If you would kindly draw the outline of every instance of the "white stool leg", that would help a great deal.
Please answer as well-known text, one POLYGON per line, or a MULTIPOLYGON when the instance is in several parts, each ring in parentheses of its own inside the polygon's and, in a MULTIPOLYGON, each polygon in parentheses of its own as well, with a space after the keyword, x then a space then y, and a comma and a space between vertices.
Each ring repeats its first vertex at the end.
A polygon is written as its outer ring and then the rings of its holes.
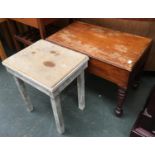
POLYGON ((58 132, 61 134, 64 133, 65 130, 63 117, 61 107, 60 98, 58 94, 57 96, 53 98, 52 96, 51 99, 51 103, 52 107, 55 120, 58 132))
POLYGON ((27 107, 27 109, 30 113, 33 109, 33 105, 32 105, 29 97, 26 90, 26 87, 23 81, 14 76, 15 81, 17 85, 19 91, 27 107))
POLYGON ((78 106, 80 110, 84 110, 85 106, 85 82, 84 75, 84 71, 82 71, 80 75, 77 77, 77 81, 78 95, 78 106))

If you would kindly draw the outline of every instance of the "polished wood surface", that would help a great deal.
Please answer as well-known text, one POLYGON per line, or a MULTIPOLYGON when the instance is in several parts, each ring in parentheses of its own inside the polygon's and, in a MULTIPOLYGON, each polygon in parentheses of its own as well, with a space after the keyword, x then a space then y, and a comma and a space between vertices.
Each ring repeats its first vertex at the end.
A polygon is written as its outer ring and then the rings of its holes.
POLYGON ((108 80, 114 83, 118 86, 118 102, 115 111, 116 115, 121 116, 123 113, 123 106, 126 96, 128 88, 135 80, 137 80, 144 66, 148 56, 151 43, 151 39, 139 36, 110 29, 82 22, 76 21, 71 24, 65 28, 59 31, 47 38, 48 41, 56 43, 60 45, 71 49, 85 54, 90 57, 89 64, 88 68, 89 72, 108 80))
POLYGON ((37 28, 38 28, 38 26, 37 19, 35 18, 11 18, 11 20, 15 20, 14 21, 22 23, 27 25, 30 26, 37 28))
POLYGON ((74 22, 74 23, 65 28, 57 33, 49 37, 47 40, 57 43, 84 53, 96 59, 106 63, 110 63, 112 65, 126 70, 131 71, 133 67, 137 61, 142 55, 144 51, 148 46, 151 42, 151 39, 146 38, 126 33, 121 33, 123 32, 116 31, 98 26, 81 22, 74 22))
POLYGON ((59 19, 47 18, 42 18, 44 19, 38 18, 39 19, 35 18, 11 18, 11 20, 13 20, 17 22, 19 22, 32 27, 39 29, 39 24, 40 24, 38 20, 39 20, 45 24, 43 25, 47 25, 51 23, 52 22, 54 22, 59 19))
POLYGON ((0 18, 0 23, 7 21, 6 20, 6 18, 0 18))
POLYGON ((81 18, 80 21, 85 22, 92 24, 101 26, 106 27, 111 29, 116 30, 133 34, 138 35, 145 37, 151 38, 153 41, 151 50, 149 54, 149 56, 145 65, 144 70, 147 71, 155 71, 155 63, 154 59, 155 55, 155 17, 154 19, 146 18, 148 19, 144 18, 139 19, 133 18, 128 18, 124 19, 114 18, 81 18))

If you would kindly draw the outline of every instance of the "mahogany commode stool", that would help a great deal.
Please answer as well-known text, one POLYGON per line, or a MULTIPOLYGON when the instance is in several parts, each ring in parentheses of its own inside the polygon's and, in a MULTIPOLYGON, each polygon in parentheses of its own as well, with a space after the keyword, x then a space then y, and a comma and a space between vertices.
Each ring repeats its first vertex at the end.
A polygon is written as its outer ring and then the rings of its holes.
POLYGON ((59 95, 64 88, 70 84, 73 80, 77 78, 79 109, 83 110, 85 106, 84 71, 87 66, 88 60, 87 56, 62 47, 49 42, 44 40, 40 40, 28 47, 3 61, 3 65, 7 68, 8 72, 14 75, 16 83, 29 111, 33 111, 33 107, 27 94, 24 83, 25 82, 36 88, 49 96, 50 96, 51 102, 52 107, 58 132, 63 134, 64 130, 64 124, 61 109, 60 99, 59 95))
POLYGON ((108 80, 114 83, 118 86, 118 102, 115 111, 116 115, 121 116, 123 112, 123 105, 129 85, 139 78, 139 74, 142 70, 147 59, 149 53, 149 49, 151 44, 151 39, 131 34, 113 30, 99 26, 94 25, 77 21, 68 26, 52 35, 47 38, 48 41, 56 43, 60 45, 71 49, 85 54, 90 57, 88 68, 89 72, 94 74, 100 77, 108 80))

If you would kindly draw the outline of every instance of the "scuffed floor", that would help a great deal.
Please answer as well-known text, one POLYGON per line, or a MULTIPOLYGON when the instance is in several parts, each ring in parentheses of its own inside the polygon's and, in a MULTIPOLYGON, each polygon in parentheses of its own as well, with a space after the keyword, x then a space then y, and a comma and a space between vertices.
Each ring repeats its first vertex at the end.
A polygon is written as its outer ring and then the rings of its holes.
POLYGON ((50 137, 65 136, 69 137, 76 136, 99 136, 103 137, 112 136, 116 137, 123 136, 128 136, 131 128, 135 120, 137 115, 142 108, 148 95, 150 90, 155 83, 155 77, 151 76, 145 76, 143 75, 140 87, 136 90, 130 89, 124 108, 125 112, 123 118, 116 118, 113 111, 116 104, 117 94, 116 90, 117 90, 116 86, 109 82, 96 77, 91 75, 86 75, 86 107, 84 111, 80 111, 77 107, 77 98, 76 83, 75 81, 68 87, 64 90, 61 96, 61 101, 63 114, 66 128, 66 132, 62 135, 59 135, 57 132, 51 107, 49 97, 37 90, 28 85, 27 85, 29 95, 34 106, 34 111, 30 113, 26 111, 26 108, 17 89, 14 81, 11 75, 7 73, 3 66, 0 63, 0 136, 2 137, 6 136, 15 137, 29 136, 36 137, 50 137))

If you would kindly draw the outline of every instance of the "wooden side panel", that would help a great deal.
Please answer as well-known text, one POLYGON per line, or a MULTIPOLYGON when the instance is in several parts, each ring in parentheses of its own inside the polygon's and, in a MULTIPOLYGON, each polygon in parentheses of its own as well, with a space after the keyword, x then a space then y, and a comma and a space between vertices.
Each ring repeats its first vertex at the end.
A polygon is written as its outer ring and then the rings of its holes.
POLYGON ((120 69, 116 67, 100 61, 94 59, 90 59, 88 67, 88 71, 93 74, 95 74, 95 75, 110 81, 116 84, 121 87, 126 88, 127 88, 128 84, 129 74, 131 72, 125 71, 127 70, 120 69))
POLYGON ((12 18, 12 20, 25 24, 29 26, 31 26, 37 28, 38 28, 37 18, 12 18))
POLYGON ((2 40, 1 40, 3 44, 3 41, 4 41, 9 49, 13 50, 14 48, 13 41, 8 28, 7 21, 5 18, 0 18, 0 34, 2 38, 1 37, 2 40))
MULTIPOLYGON (((13 20, 24 24, 35 28, 39 29, 38 20, 38 18, 10 18, 13 20)), ((59 19, 54 18, 56 19, 52 18, 43 18, 41 19, 40 17, 41 22, 43 22, 43 25, 47 25, 55 22, 59 20, 59 19)))
POLYGON ((0 42, 0 59, 4 60, 6 57, 7 57, 3 47, 1 43, 1 40, 0 42))

